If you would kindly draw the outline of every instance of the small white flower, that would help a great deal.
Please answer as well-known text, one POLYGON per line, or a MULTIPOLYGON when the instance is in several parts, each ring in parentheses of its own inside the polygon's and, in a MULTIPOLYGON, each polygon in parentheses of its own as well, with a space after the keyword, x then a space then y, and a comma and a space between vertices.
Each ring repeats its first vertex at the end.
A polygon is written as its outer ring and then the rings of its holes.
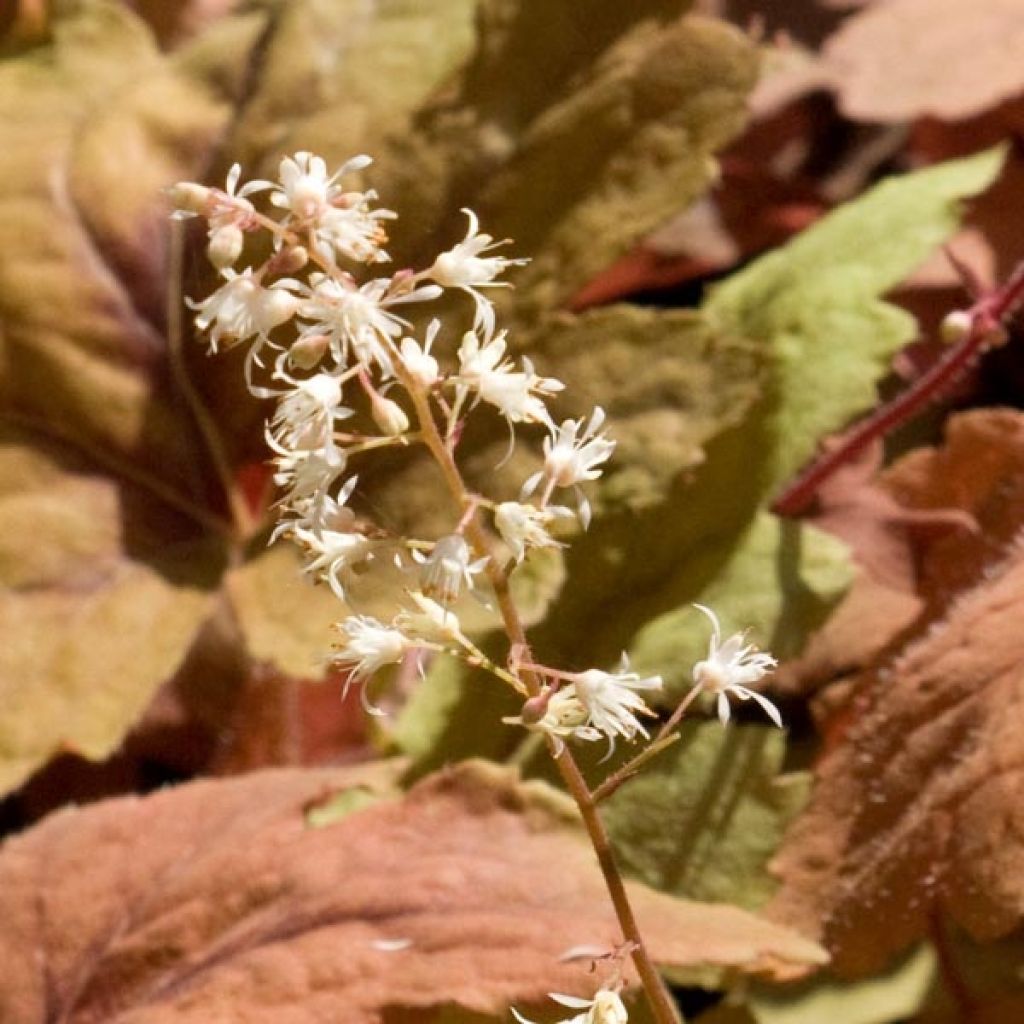
POLYGON ((612 745, 617 735, 631 741, 638 733, 646 738, 648 734, 636 715, 654 715, 637 691, 659 691, 664 683, 659 675, 643 678, 630 670, 624 655, 619 671, 615 673, 592 669, 571 676, 578 698, 588 713, 588 726, 609 739, 612 745))
POLYGON ((503 539, 509 547, 516 562, 521 564, 528 548, 556 548, 565 546, 553 538, 547 530, 555 519, 573 515, 569 509, 559 506, 551 506, 541 509, 534 506, 515 502, 503 502, 496 507, 494 518, 495 525, 503 539))
POLYGON ((333 198, 341 192, 341 186, 336 183, 345 174, 363 169, 372 163, 372 159, 364 154, 348 160, 334 175, 328 176, 326 164, 323 158, 305 151, 299 151, 292 157, 284 157, 279 164, 279 175, 280 187, 275 188, 269 199, 276 206, 289 210, 294 216, 302 220, 312 219, 328 208, 333 198))
POLYGON ((407 336, 401 340, 400 349, 403 362, 407 371, 423 389, 430 390, 439 380, 439 365, 437 359, 431 355, 431 348, 441 325, 437 318, 431 320, 427 328, 424 342, 422 346, 413 338, 407 336))
POLYGON ((341 405, 342 389, 340 381, 329 374, 319 373, 305 380, 286 379, 294 387, 280 399, 271 422, 271 431, 277 444, 288 450, 301 449, 309 450, 320 449, 328 445, 335 423, 353 414, 352 410, 341 405))
POLYGON ((499 282, 494 279, 509 266, 522 265, 530 261, 523 259, 512 259, 482 254, 503 245, 508 244, 510 240, 495 242, 489 234, 479 233, 479 220, 473 211, 463 208, 469 222, 465 238, 451 249, 439 255, 426 274, 441 286, 462 289, 472 296, 476 306, 474 328, 482 331, 484 337, 490 337, 494 329, 494 313, 490 301, 477 290, 482 287, 508 287, 507 282, 499 282))
MULTIPOLYGON (((587 727, 588 713, 578 696, 572 683, 554 692, 531 698, 526 702, 520 715, 501 719, 507 724, 521 725, 530 730, 545 733, 560 740, 578 735, 584 739, 599 739, 599 734, 591 734, 587 727)), ((556 744, 560 753, 562 748, 561 744, 556 744)))
POLYGON ((474 575, 482 571, 487 562, 487 557, 471 562, 471 551, 465 539, 459 534, 452 533, 436 541, 429 556, 418 558, 421 562, 421 586, 424 594, 437 599, 446 607, 457 599, 463 585, 472 588, 474 575))
POLYGON ((381 542, 375 541, 361 533, 293 526, 289 532, 296 542, 307 550, 310 559, 304 568, 307 573, 320 575, 342 601, 346 600, 345 584, 349 579, 353 567, 371 557, 381 542))
MULTIPOLYGON (((591 1001, 572 996, 549 992, 550 999, 570 1009, 585 1011, 564 1020, 563 1024, 627 1024, 628 1013, 618 992, 602 987, 591 1001)), ((520 1024, 534 1024, 512 1007, 511 1012, 520 1024)))
POLYGON ((716 696, 718 717, 724 725, 730 718, 729 695, 734 696, 741 700, 754 699, 763 709, 775 725, 781 728, 783 724, 779 711, 767 698, 749 688, 749 684, 757 682, 776 667, 777 662, 770 654, 759 652, 753 644, 746 644, 743 633, 735 633, 722 644, 720 623, 714 611, 700 604, 694 605, 709 618, 713 628, 707 659, 698 662, 693 668, 693 679, 696 686, 716 696))
POLYGON ((388 310, 391 306, 434 299, 441 293, 437 286, 427 286, 391 294, 392 278, 378 278, 358 287, 350 279, 340 280, 313 273, 307 299, 301 305, 301 316, 315 322, 309 333, 324 333, 330 337, 335 359, 342 366, 348 365, 350 349, 354 352, 355 358, 368 368, 376 362, 385 376, 392 376, 393 370, 390 344, 394 344, 409 323, 388 310))
POLYGON ((209 330, 211 348, 215 353, 223 340, 229 345, 246 340, 256 335, 265 336, 295 315, 299 307, 299 299, 288 290, 291 282, 277 282, 269 288, 263 288, 253 275, 251 267, 239 274, 229 269, 224 270, 225 283, 204 300, 198 303, 188 299, 187 304, 197 312, 195 320, 197 327, 203 331, 209 330))
POLYGON ((606 415, 601 407, 596 407, 585 429, 584 419, 564 421, 543 443, 544 467, 525 482, 522 491, 523 497, 533 493, 542 481, 546 481, 548 488, 573 487, 577 497, 580 520, 584 528, 588 528, 591 515, 590 506, 579 485, 600 478, 602 471, 599 467, 611 457, 616 443, 599 433, 606 415))
POLYGON ((559 739, 570 738, 593 741, 604 738, 609 741, 608 757, 613 752, 616 739, 620 737, 630 741, 638 735, 649 736, 636 715, 655 715, 637 691, 653 691, 662 689, 662 679, 658 676, 642 678, 636 673, 629 670, 625 655, 619 672, 611 673, 596 669, 567 674, 568 683, 552 694, 530 699, 519 717, 502 719, 507 723, 523 725, 532 730, 544 732, 559 739))
POLYGON ((428 643, 445 645, 452 644, 463 646, 467 643, 458 618, 454 612, 418 591, 411 591, 407 594, 417 607, 418 611, 404 610, 395 618, 395 626, 412 639, 428 643))
POLYGON ((315 232, 319 252, 329 258, 336 253, 356 262, 367 263, 388 262, 389 256, 383 248, 387 241, 387 234, 381 221, 394 219, 397 215, 392 211, 384 208, 370 209, 369 201, 376 198, 376 192, 369 191, 364 193, 347 193, 334 200, 335 204, 342 202, 346 204, 342 206, 334 205, 320 216, 315 232))
POLYGON ((388 626, 369 616, 355 615, 344 620, 335 627, 344 638, 332 660, 338 666, 351 672, 354 679, 364 679, 370 677, 382 667, 399 662, 410 647, 409 639, 398 629, 388 626))
POLYGON ((458 351, 460 371, 455 380, 463 394, 470 389, 475 390, 481 399, 496 407, 510 423, 525 422, 540 422, 553 428, 550 416, 540 396, 547 396, 562 390, 565 384, 554 378, 541 378, 534 373, 529 359, 523 359, 524 372, 515 371, 511 360, 505 359, 506 348, 505 331, 490 338, 481 345, 480 338, 474 330, 464 335, 458 351))
MULTIPOLYGON (((278 444, 268 429, 265 433, 267 443, 275 453, 274 462, 276 469, 273 478, 275 484, 286 493, 279 504, 292 506, 309 502, 316 506, 322 506, 331 500, 328 496, 329 490, 346 468, 347 460, 343 450, 332 444, 319 449, 308 450, 300 448, 290 449, 278 444)), ((344 485, 348 488, 356 482, 354 477, 344 485)))

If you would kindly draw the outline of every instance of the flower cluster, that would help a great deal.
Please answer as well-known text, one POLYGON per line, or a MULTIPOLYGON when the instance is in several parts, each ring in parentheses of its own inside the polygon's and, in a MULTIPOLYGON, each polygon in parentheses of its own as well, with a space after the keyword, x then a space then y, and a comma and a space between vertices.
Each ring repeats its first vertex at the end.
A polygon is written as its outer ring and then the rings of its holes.
MULTIPOLYGON (((397 218, 360 179, 372 160, 357 155, 331 174, 324 160, 306 151, 281 159, 276 180, 241 183, 240 167, 233 166, 223 189, 182 182, 169 191, 180 215, 206 218, 209 257, 221 277, 218 289, 190 304, 213 350, 245 345, 244 375, 253 396, 276 403, 265 428, 279 493, 279 521, 271 539, 287 536, 303 550, 305 573, 329 586, 346 605, 358 607, 357 580, 376 570, 403 573, 406 602, 388 621, 355 612, 338 623, 334 662, 356 683, 424 651, 449 653, 491 671, 525 695, 534 694, 514 722, 563 742, 647 738, 642 719, 653 715, 643 696, 662 687, 659 676, 642 678, 624 664, 616 673, 595 669, 566 674, 534 665, 527 683, 513 659, 507 669, 494 665, 465 637, 455 608, 466 591, 487 599, 488 580, 500 582, 535 549, 562 547, 558 529, 573 521, 586 530, 593 514, 584 487, 599 478, 614 450, 601 407, 577 419, 558 419, 548 407, 566 388, 557 378, 539 375, 528 358, 518 358, 507 332, 499 327, 492 297, 506 271, 527 261, 501 254, 507 242, 492 239, 469 209, 465 235, 423 269, 399 268, 388 274, 388 228, 397 218), (446 533, 430 538, 399 537, 359 514, 357 460, 389 448, 423 444, 452 480, 465 418, 485 409, 505 420, 513 445, 519 428, 539 431, 536 467, 519 488, 518 500, 493 501, 484 496, 452 495, 461 503, 446 533), (429 314, 444 293, 461 293, 468 301, 465 317, 454 331, 429 314), (246 263, 246 238, 262 234, 264 260, 246 263)), ((746 688, 772 660, 728 641, 719 647, 717 628, 711 654, 695 671, 696 685, 718 695, 720 714, 727 694, 765 700, 746 688)))

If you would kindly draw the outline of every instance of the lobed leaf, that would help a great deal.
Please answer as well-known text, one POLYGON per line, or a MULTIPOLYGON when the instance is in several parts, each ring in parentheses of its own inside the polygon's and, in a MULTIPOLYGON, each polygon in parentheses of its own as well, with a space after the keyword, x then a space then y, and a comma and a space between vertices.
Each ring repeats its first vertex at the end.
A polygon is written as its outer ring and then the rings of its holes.
MULTIPOLYGON (((539 784, 523 785, 505 771, 477 763, 426 780, 401 800, 382 800, 311 827, 307 809, 380 784, 381 769, 374 765, 332 770, 263 772, 226 781, 194 783, 141 799, 129 798, 64 812, 0 849, 0 889, 6 902, 0 947, 6 967, 0 1007, 4 1018, 29 1024, 59 1015, 70 1024, 120 1017, 147 1024, 215 1015, 239 1020, 313 1022, 344 1008, 348 1020, 372 1022, 391 1012, 429 1013, 447 1006, 477 1014, 504 1015, 509 1004, 541 1003, 550 989, 590 996, 595 982, 587 962, 563 962, 560 954, 579 944, 610 948, 620 940, 601 877, 566 798, 539 784)), ((823 958, 817 946, 735 907, 683 902, 634 884, 630 892, 654 959, 666 968, 800 975, 823 958)))
POLYGON ((1018 479, 1023 435, 1021 413, 998 410, 967 415, 953 421, 946 450, 916 453, 890 471, 890 486, 916 507, 957 506, 978 516, 982 531, 942 534, 919 552, 926 609, 909 632, 904 646, 860 676, 846 726, 820 765, 811 802, 790 831, 775 865, 784 883, 772 905, 773 915, 825 940, 844 974, 872 971, 927 932, 936 913, 947 914, 978 941, 990 941, 1016 930, 1024 913, 1021 862, 1019 790, 1022 784, 1016 723, 1021 698, 1020 636, 1015 613, 1024 579, 1019 535, 1024 512, 1018 479))

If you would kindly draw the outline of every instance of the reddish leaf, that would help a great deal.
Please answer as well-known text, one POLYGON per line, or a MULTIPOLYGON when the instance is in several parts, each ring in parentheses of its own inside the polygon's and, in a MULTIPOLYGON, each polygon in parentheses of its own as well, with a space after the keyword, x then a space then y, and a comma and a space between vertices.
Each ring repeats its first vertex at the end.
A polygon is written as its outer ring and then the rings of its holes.
MULTIPOLYGON (((388 771, 377 764, 341 771, 276 771, 224 781, 195 783, 141 800, 125 799, 61 813, 4 847, 0 856, 4 925, 0 946, 5 975, 0 991, 0 1019, 26 1024, 59 1019, 71 1024, 130 1019, 135 1024, 209 1020, 245 1022, 379 1021, 384 1011, 456 1007, 481 1013, 504 1014, 509 1001, 540 1003, 549 989, 588 994, 596 984, 588 963, 562 963, 558 956, 579 943, 609 948, 619 938, 591 849, 581 840, 566 798, 539 784, 521 785, 502 769, 475 764, 428 779, 401 801, 384 801, 320 827, 310 827, 303 809, 338 807, 338 789, 388 793, 388 771)), ((726 906, 689 904, 635 885, 633 897, 655 959, 668 966, 708 965, 796 975, 822 956, 817 947, 748 913, 726 906)))
POLYGON ((916 510, 959 509, 975 518, 981 529, 924 534, 917 538, 918 581, 927 606, 905 648, 860 678, 847 731, 821 765, 812 801, 794 826, 776 863, 784 884, 772 906, 772 916, 824 939, 841 971, 868 972, 926 933, 930 914, 947 912, 977 940, 990 940, 1012 932, 1024 916, 1024 821, 1021 798, 1024 788, 1019 724, 1024 713, 1024 642, 1018 609, 1024 597, 1024 551, 1020 543, 1024 504, 1024 414, 991 409, 953 419, 946 447, 909 456, 885 476, 886 489, 916 510))

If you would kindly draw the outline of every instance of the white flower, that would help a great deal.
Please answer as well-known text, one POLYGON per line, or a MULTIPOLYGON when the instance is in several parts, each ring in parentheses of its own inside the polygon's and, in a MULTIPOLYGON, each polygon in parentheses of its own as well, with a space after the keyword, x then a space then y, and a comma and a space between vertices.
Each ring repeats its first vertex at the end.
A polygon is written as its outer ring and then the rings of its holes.
MULTIPOLYGON (((618 993, 610 989, 602 988, 595 995, 594 999, 588 1000, 557 993, 549 993, 550 999, 568 1008, 585 1011, 564 1020, 563 1024, 627 1024, 628 1013, 618 993)), ((511 1012, 520 1024, 534 1024, 512 1007, 511 1012)))
POLYGON ((467 642, 455 613, 418 591, 411 591, 407 594, 417 607, 419 611, 401 611, 395 620, 395 626, 412 639, 441 645, 454 644, 465 646, 467 642))
POLYGON ((394 219, 397 215, 389 209, 370 209, 369 200, 376 198, 376 192, 370 191, 365 193, 348 193, 335 200, 335 204, 345 202, 343 206, 334 205, 321 215, 315 233, 321 255, 330 257, 333 251, 354 261, 364 263, 378 263, 388 261, 389 257, 383 246, 387 241, 387 234, 380 221, 394 219))
POLYGON ((744 644, 745 636, 741 633, 735 633, 722 644, 720 623, 714 611, 700 604, 694 605, 709 618, 713 628, 707 659, 698 662, 693 668, 693 679, 696 686, 717 696, 717 714, 723 724, 728 722, 730 715, 729 695, 734 696, 741 700, 754 699, 763 709, 776 726, 781 728, 783 724, 779 711, 767 698, 749 688, 749 684, 757 682, 777 666, 777 661, 768 654, 759 652, 753 644, 744 644))
POLYGON ((362 533, 310 528, 295 526, 289 531, 296 541, 305 548, 311 557, 304 568, 306 572, 313 574, 319 573, 341 600, 347 600, 344 584, 351 573, 352 567, 369 558, 380 544, 362 533))
POLYGON ((353 679, 366 679, 382 667, 399 662, 410 645, 407 637, 398 629, 388 626, 369 616, 355 615, 344 620, 335 627, 344 638, 332 660, 340 667, 351 671, 353 679))
POLYGON ((422 347, 414 338, 406 337, 401 340, 400 349, 403 362, 407 371, 423 389, 430 390, 439 380, 439 363, 431 354, 431 348, 441 325, 439 320, 434 318, 428 326, 422 347))
POLYGON ((437 599, 446 607, 456 600, 464 584, 472 589, 474 575, 478 574, 488 562, 486 557, 470 562, 471 554, 468 544, 461 535, 452 533, 436 541, 429 556, 418 558, 421 562, 421 586, 424 594, 437 599))
POLYGON ((386 377, 393 374, 391 348, 408 322, 390 312, 389 307, 405 303, 431 300, 441 294, 437 286, 427 286, 391 294, 392 279, 385 278, 375 279, 358 288, 351 279, 340 280, 313 273, 307 299, 301 305, 301 316, 316 322, 309 333, 324 333, 330 336, 336 362, 347 366, 350 349, 354 351, 355 358, 367 368, 375 362, 386 377))
POLYGON ((302 220, 312 219, 328 208, 331 202, 341 191, 341 186, 336 183, 345 174, 363 169, 372 163, 372 159, 364 154, 348 160, 333 176, 328 176, 326 164, 323 158, 301 150, 292 157, 284 157, 279 164, 279 175, 280 187, 275 188, 270 197, 271 203, 281 208, 287 209, 296 217, 302 220))
MULTIPOLYGON (((598 432, 606 419, 603 409, 596 406, 585 429, 583 427, 584 419, 564 421, 543 443, 544 467, 524 482, 522 496, 530 495, 542 481, 546 481, 548 492, 555 487, 573 487, 577 496, 580 520, 584 528, 588 527, 591 515, 590 506, 578 485, 600 478, 602 471, 599 467, 612 455, 616 443, 598 432)), ((541 504, 545 504, 548 496, 546 492, 541 504)))
POLYGON ((499 282, 494 279, 509 266, 522 265, 530 261, 523 259, 514 259, 492 256, 481 255, 510 241, 495 242, 489 234, 479 233, 479 223, 476 214, 465 207, 462 212, 466 214, 469 221, 467 232, 463 240, 451 249, 439 255, 426 274, 443 287, 459 288, 471 295, 476 305, 474 328, 482 331, 484 337, 490 337, 494 329, 494 313, 490 301, 477 290, 482 287, 508 287, 507 282, 499 282))
POLYGON ((353 414, 352 410, 341 405, 342 391, 340 380, 328 374, 320 373, 305 380, 294 380, 284 377, 294 387, 280 399, 271 422, 271 431, 276 442, 283 448, 313 450, 328 446, 335 422, 353 414))
POLYGON ((547 733, 558 738, 573 738, 590 741, 609 739, 609 757, 619 736, 632 741, 637 734, 649 736, 636 715, 655 715, 637 691, 656 691, 663 686, 660 676, 642 678, 629 670, 625 655, 619 672, 611 673, 596 669, 563 675, 569 682, 554 693, 530 699, 519 717, 502 719, 509 724, 520 724, 530 729, 547 733))
MULTIPOLYGON (((579 698, 572 683, 554 692, 531 698, 526 702, 520 715, 501 719, 507 724, 521 725, 532 731, 542 732, 560 739, 577 735, 585 739, 599 739, 599 734, 591 734, 587 727, 588 713, 579 698)), ((556 744, 560 753, 562 748, 560 744, 556 744)))
POLYGON ((659 691, 663 684, 660 675, 643 678, 630 670, 625 655, 618 672, 612 673, 591 669, 571 676, 577 696, 588 713, 587 726, 613 742, 617 735, 631 741, 637 733, 647 738, 648 734, 636 716, 654 714, 637 691, 659 691))
MULTIPOLYGON (((278 444, 269 430, 265 434, 268 444, 276 452, 274 460, 276 468, 273 478, 275 485, 285 491, 281 504, 290 506, 310 502, 316 507, 331 501, 327 493, 345 469, 347 461, 343 450, 332 444, 319 449, 308 450, 300 448, 290 449, 278 444)), ((356 482, 354 477, 344 485, 348 488, 356 482)))
POLYGON ((229 170, 224 191, 188 182, 180 182, 168 189, 172 201, 179 209, 179 216, 203 215, 207 218, 211 234, 218 228, 233 224, 242 230, 251 226, 255 208, 247 196, 274 187, 270 181, 253 180, 238 189, 241 172, 241 165, 235 162, 229 170))
POLYGON ((199 304, 189 299, 186 303, 197 312, 195 322, 201 331, 210 330, 211 349, 216 352, 222 340, 231 345, 257 335, 265 336, 295 315, 299 307, 299 299, 288 290, 292 282, 284 281, 276 282, 269 288, 263 288, 253 275, 251 267, 239 274, 227 268, 223 272, 226 282, 199 304))
POLYGON ((548 548, 565 546, 550 536, 548 528, 556 518, 572 516, 570 510, 560 506, 551 506, 541 509, 534 506, 515 502, 503 502, 497 506, 494 517, 495 525, 505 542, 509 547, 516 562, 522 562, 528 548, 548 548))
POLYGON ((504 331, 490 338, 482 345, 476 331, 469 331, 464 335, 458 351, 461 371, 455 380, 464 393, 469 389, 475 390, 481 399, 495 406, 510 423, 523 422, 540 422, 552 427, 550 416, 540 396, 553 394, 563 389, 565 384, 553 378, 541 378, 534 373, 529 359, 523 359, 524 372, 514 371, 512 360, 505 360, 506 344, 504 331))

